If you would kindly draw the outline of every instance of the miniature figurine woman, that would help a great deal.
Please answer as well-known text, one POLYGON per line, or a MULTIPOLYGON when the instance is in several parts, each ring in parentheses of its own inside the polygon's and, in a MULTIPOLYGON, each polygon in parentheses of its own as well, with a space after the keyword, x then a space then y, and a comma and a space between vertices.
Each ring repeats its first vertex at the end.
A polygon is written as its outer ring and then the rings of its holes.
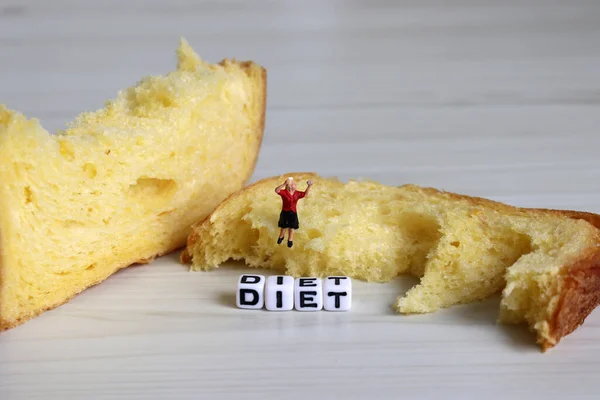
POLYGON ((282 209, 279 220, 278 225, 281 229, 277 243, 280 244, 284 239, 285 230, 288 229, 288 239, 287 246, 291 248, 293 244, 293 238, 294 230, 299 229, 299 222, 296 207, 298 200, 308 195, 312 184, 311 180, 307 181, 308 188, 304 192, 296 190, 296 184, 292 177, 289 177, 284 183, 275 188, 275 192, 282 198, 282 209))

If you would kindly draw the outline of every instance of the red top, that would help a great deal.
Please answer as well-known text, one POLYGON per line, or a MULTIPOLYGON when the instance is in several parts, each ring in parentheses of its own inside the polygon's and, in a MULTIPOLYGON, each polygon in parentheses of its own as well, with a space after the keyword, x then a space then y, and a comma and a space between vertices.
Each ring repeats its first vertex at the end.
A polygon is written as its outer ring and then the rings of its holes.
POLYGON ((297 201, 305 196, 305 192, 300 191, 296 190, 293 194, 285 189, 281 189, 278 194, 282 197, 282 211, 290 211, 297 212, 296 207, 297 201))

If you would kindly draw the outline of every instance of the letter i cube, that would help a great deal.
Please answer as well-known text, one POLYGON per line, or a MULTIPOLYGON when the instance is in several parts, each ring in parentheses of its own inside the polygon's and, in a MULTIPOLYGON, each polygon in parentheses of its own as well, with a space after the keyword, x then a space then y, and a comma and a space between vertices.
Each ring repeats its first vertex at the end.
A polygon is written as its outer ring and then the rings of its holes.
POLYGON ((269 311, 288 311, 293 309, 294 305, 294 278, 290 276, 269 276, 266 281, 265 288, 265 308, 269 311))
POLYGON ((320 311, 323 306, 323 302, 322 279, 311 277, 309 278, 296 278, 294 286, 294 295, 295 309, 298 311, 320 311))
POLYGON ((261 275, 244 274, 240 276, 237 287, 236 298, 236 304, 238 308, 245 309, 261 309, 264 305, 264 299, 265 277, 261 275))
POLYGON ((330 311, 347 311, 351 309, 352 293, 352 283, 350 278, 345 276, 329 276, 324 279, 323 300, 325 310, 330 311))

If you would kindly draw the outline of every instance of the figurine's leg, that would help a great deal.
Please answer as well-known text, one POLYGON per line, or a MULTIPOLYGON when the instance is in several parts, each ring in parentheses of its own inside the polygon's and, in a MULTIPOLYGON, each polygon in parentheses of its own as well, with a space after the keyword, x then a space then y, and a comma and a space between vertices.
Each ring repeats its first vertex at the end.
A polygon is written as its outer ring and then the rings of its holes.
POLYGON ((287 246, 292 248, 293 242, 294 229, 290 228, 288 230, 288 241, 287 246))
POLYGON ((283 241, 285 232, 285 228, 281 228, 280 231, 279 237, 277 241, 278 245, 279 244, 283 241))

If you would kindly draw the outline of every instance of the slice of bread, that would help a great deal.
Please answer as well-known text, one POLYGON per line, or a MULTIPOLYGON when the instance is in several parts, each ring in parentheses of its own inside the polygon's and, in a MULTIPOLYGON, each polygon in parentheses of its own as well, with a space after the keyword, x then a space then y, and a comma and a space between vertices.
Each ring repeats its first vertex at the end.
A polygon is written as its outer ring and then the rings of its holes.
MULTIPOLYGON (((234 194, 216 208, 209 217, 195 224, 180 259, 194 270, 208 270, 229 259, 243 259, 249 266, 278 269, 292 276, 346 275, 366 281, 385 282, 402 273, 409 273, 421 278, 420 283, 398 299, 395 306, 400 313, 427 313, 449 306, 483 299, 502 290, 500 320, 507 323, 528 323, 544 349, 551 347, 577 327, 600 301, 600 216, 577 212, 518 208, 479 198, 469 197, 411 185, 392 187, 373 182, 350 181, 346 183, 309 173, 289 173, 260 181, 234 194), (309 195, 298 203, 300 229, 295 233, 293 248, 275 243, 280 232, 277 224, 282 202, 273 190, 289 176, 300 182, 312 180, 314 184, 309 195)), ((305 190, 300 183, 297 190, 305 190)))
POLYGON ((253 172, 263 135, 266 94, 266 70, 255 63, 224 60, 219 65, 211 65, 201 60, 183 39, 178 50, 178 68, 167 75, 144 78, 134 86, 123 91, 103 109, 81 115, 64 131, 52 136, 40 126, 39 122, 0 106, 0 258, 0 330, 13 327, 48 309, 58 306, 86 288, 102 281, 119 269, 135 263, 144 263, 184 245, 192 223, 206 216, 230 194, 243 187, 253 172))

